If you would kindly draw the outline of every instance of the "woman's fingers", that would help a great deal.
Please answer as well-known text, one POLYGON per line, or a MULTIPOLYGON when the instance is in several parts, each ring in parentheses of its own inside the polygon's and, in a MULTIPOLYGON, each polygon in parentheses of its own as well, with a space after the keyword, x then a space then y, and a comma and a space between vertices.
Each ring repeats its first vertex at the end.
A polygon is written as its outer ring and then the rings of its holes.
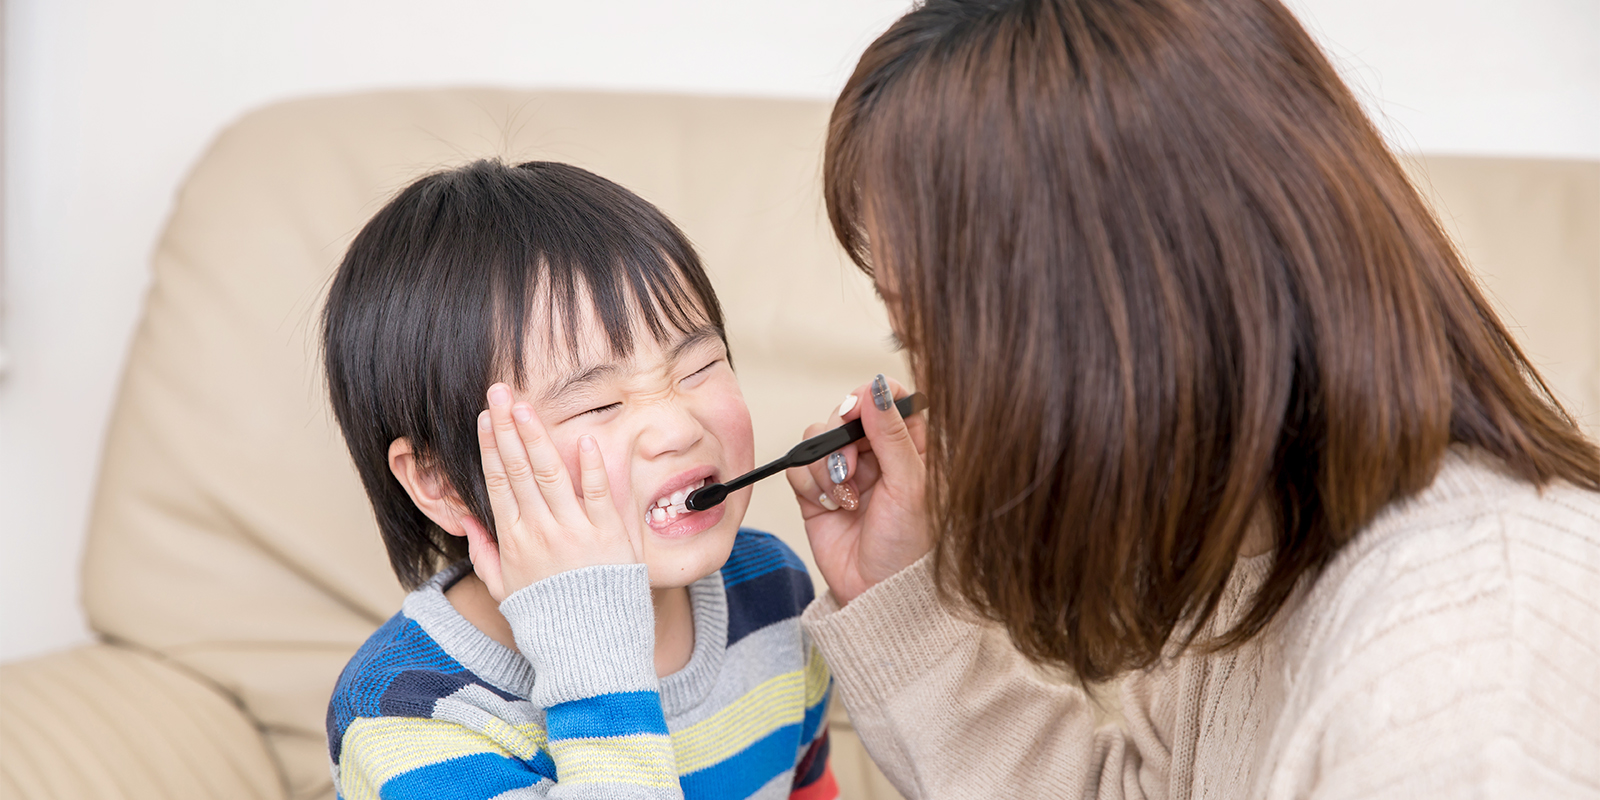
POLYGON ((808 519, 816 514, 824 511, 837 510, 837 506, 823 491, 808 467, 786 469, 786 477, 800 504, 803 518, 808 519))
POLYGON ((905 388, 896 383, 891 383, 881 373, 872 382, 872 403, 863 405, 861 417, 868 441, 884 480, 893 483, 899 481, 921 481, 925 469, 919 439, 913 436, 907 422, 894 404, 895 399, 906 394, 905 388))

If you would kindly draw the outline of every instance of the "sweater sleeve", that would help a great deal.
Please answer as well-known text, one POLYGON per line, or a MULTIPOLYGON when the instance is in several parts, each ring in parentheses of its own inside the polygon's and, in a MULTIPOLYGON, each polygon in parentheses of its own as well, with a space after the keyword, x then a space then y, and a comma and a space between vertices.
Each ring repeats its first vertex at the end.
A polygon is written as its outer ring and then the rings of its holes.
POLYGON ((577 570, 552 577, 520 590, 500 604, 523 656, 535 670, 527 700, 476 681, 412 622, 398 617, 385 648, 362 664, 330 705, 330 736, 340 737, 332 751, 334 780, 341 800, 596 798, 680 799, 682 795, 653 667, 654 617, 645 565, 618 565, 577 570))
POLYGON ((1167 682, 1158 673, 1136 676, 1125 685, 1124 726, 1100 726, 1098 708, 1083 688, 1043 674, 1015 650, 1003 629, 953 615, 940 604, 931 577, 931 558, 925 558, 840 608, 829 594, 817 599, 805 612, 803 624, 826 657, 851 719, 872 757, 897 789, 910 800, 1003 796, 1129 798, 1166 797, 1169 780, 1168 720, 1161 719, 1167 682))
POLYGON ((546 711, 546 749, 557 774, 557 782, 547 788, 549 798, 682 798, 673 751, 663 713, 654 666, 654 619, 646 565, 595 566, 559 574, 518 591, 500 604, 520 650, 535 669, 531 700, 546 711))

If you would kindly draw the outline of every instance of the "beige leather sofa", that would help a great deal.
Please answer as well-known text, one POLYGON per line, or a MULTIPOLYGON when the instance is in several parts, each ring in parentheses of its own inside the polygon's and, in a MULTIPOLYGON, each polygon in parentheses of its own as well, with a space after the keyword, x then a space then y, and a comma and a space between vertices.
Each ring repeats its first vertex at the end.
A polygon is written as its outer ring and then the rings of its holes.
MULTIPOLYGON (((758 457, 780 453, 806 424, 875 372, 906 373, 882 341, 888 327, 866 281, 845 263, 831 238, 819 200, 819 156, 828 105, 818 102, 447 89, 297 100, 253 113, 223 133, 187 179, 154 259, 154 281, 128 363, 102 463, 84 570, 84 606, 101 643, 0 668, 0 795, 9 798, 331 798, 323 730, 325 703, 337 674, 354 649, 401 602, 366 503, 326 409, 315 349, 316 315, 331 270, 354 231, 397 189, 422 172, 486 155, 568 160, 613 178, 665 208, 699 246, 725 305, 736 362, 756 420, 758 457)), ((1469 254, 1521 327, 1528 347, 1594 431, 1600 420, 1600 172, 1598 164, 1434 159, 1418 166, 1469 254)), ((834 767, 847 798, 893 798, 837 712, 834 767)), ((759 487, 747 523, 774 531, 805 553, 805 538, 781 480, 759 487)))

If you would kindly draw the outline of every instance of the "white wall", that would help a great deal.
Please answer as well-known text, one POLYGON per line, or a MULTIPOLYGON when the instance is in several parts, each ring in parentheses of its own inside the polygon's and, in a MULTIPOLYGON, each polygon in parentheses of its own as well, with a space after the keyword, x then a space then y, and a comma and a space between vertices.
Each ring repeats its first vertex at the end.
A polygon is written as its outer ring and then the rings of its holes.
MULTIPOLYGON (((98 451, 123 356, 147 280, 147 260, 175 189, 209 138, 247 108, 298 95, 394 86, 488 84, 825 97, 837 91, 862 48, 909 4, 904 0, 619 0, 579 3, 544 0, 260 0, 219 3, 212 0, 9 0, 5 33, 5 369, 0 386, 0 661, 88 640, 77 602, 77 570, 98 451)), ((1293 3, 1382 118, 1396 145, 1415 151, 1600 158, 1600 3, 1591 0, 1299 0, 1293 3)))

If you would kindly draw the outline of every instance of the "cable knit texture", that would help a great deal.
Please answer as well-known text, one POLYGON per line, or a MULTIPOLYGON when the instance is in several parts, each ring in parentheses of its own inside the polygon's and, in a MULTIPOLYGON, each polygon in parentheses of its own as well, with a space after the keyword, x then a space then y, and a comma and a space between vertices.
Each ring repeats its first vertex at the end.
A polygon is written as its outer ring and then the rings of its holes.
MULTIPOLYGON (((841 608, 827 595, 808 607, 803 621, 829 662, 851 717, 874 759, 907 798, 1032 797, 1167 798, 1600 797, 1600 496, 1561 483, 1538 490, 1504 474, 1487 458, 1458 448, 1450 453, 1430 489, 1381 513, 1314 582, 1304 584, 1265 632, 1240 648, 1213 655, 1183 654, 1123 680, 1121 723, 1105 726, 1083 690, 1035 669, 1014 650, 1003 630, 940 607, 926 558, 841 608)), ((1270 555, 1240 560, 1211 631, 1236 620, 1269 567, 1270 555)))

